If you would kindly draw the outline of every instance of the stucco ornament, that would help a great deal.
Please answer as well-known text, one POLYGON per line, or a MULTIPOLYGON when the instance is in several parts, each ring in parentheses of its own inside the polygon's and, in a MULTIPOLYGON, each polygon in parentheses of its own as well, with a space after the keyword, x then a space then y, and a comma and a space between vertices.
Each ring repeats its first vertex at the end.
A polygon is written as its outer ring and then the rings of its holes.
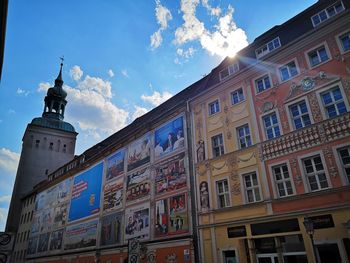
POLYGON ((310 77, 305 77, 305 78, 301 80, 301 84, 304 91, 307 91, 313 89, 315 85, 315 83, 314 79, 313 79, 310 77))
POLYGON ((209 202, 209 196, 208 183, 206 181, 202 181, 204 182, 201 182, 199 187, 200 189, 200 200, 201 208, 204 209, 208 209, 210 207, 209 202))

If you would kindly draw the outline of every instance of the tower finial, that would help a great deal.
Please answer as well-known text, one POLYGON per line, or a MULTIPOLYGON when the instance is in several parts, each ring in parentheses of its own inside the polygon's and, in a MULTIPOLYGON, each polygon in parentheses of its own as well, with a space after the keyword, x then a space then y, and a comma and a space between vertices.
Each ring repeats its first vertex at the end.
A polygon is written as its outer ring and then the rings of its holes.
POLYGON ((60 70, 57 78, 55 82, 58 80, 58 81, 62 82, 61 87, 63 83, 62 76, 62 70, 64 58, 64 55, 61 56, 63 57, 59 57, 61 61, 60 66, 60 70))

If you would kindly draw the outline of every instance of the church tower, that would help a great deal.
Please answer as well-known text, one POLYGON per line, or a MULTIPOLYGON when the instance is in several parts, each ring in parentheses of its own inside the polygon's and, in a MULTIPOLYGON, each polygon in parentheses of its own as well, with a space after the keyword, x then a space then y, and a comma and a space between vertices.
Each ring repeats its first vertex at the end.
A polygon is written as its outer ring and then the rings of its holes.
POLYGON ((63 88, 62 71, 63 62, 61 63, 59 73, 55 81, 54 87, 49 88, 46 96, 44 100, 45 104, 42 117, 34 118, 31 123, 27 125, 22 141, 22 149, 10 206, 7 220, 6 231, 12 232, 16 232, 19 224, 19 217, 21 210, 21 197, 31 191, 35 185, 47 179, 47 176, 61 166, 70 161, 74 158, 76 139, 77 133, 72 125, 64 121, 63 122, 65 110, 67 103, 66 99, 67 95, 63 88))

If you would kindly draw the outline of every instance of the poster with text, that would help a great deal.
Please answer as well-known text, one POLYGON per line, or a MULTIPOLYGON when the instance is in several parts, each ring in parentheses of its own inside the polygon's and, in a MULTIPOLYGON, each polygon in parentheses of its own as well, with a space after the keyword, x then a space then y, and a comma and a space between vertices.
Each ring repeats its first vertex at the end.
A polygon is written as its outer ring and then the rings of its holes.
POLYGON ((127 208, 125 211, 125 238, 126 240, 134 238, 136 238, 139 240, 144 240, 149 238, 150 224, 150 207, 149 203, 145 204, 144 204, 133 207, 127 208))
POLYGON ((144 136, 136 141, 129 145, 128 150, 127 170, 130 171, 143 165, 149 162, 150 160, 150 136, 149 134, 145 136, 144 136))
POLYGON ((188 232, 189 226, 188 222, 187 205, 187 201, 185 193, 177 196, 170 197, 170 212, 169 229, 169 233, 172 234, 178 234, 188 232))
POLYGON ((48 246, 49 242, 50 233, 44 233, 46 234, 41 234, 39 237, 39 241, 37 251, 39 253, 46 252, 48 250, 48 246))
POLYGON ((74 177, 73 187, 71 201, 69 213, 69 221, 73 221, 79 219, 99 213, 100 209, 100 201, 101 185, 103 169, 103 163, 99 163, 99 164, 81 174, 74 177))
POLYGON ((164 199, 156 201, 155 212, 155 236, 158 237, 164 236, 168 234, 168 204, 167 199, 164 199))
POLYGON ((123 202, 123 193, 124 191, 123 186, 124 182, 123 177, 121 177, 108 183, 104 186, 104 196, 103 207, 103 211, 108 211, 115 210, 121 208, 122 208, 123 202))
POLYGON ((107 215, 102 218, 101 223, 101 232, 100 245, 103 246, 113 245, 121 243, 122 222, 123 217, 122 213, 116 213, 108 215, 107 215))
POLYGON ((127 194, 126 195, 126 199, 127 201, 131 201, 148 196, 149 196, 150 192, 150 169, 148 168, 144 168, 146 169, 139 170, 132 173, 127 176, 126 189, 127 194))
POLYGON ((107 163, 106 180, 107 181, 108 181, 124 173, 124 165, 125 149, 118 151, 114 154, 112 156, 108 157, 106 163, 107 163))
POLYGON ((30 255, 36 254, 37 248, 39 237, 37 234, 36 236, 32 236, 29 238, 28 245, 27 254, 30 255))
POLYGON ((159 158, 174 151, 176 151, 184 148, 185 144, 184 133, 183 120, 182 116, 168 123, 155 131, 154 139, 155 141, 155 158, 159 158))
POLYGON ((66 230, 64 245, 64 249, 67 250, 83 248, 95 246, 96 245, 96 241, 97 231, 98 220, 92 220, 94 221, 85 222, 80 224, 67 227, 66 230))
POLYGON ((51 233, 50 241, 49 250, 60 250, 62 248, 63 234, 63 229, 59 230, 58 230, 51 233))
POLYGON ((184 160, 185 154, 183 153, 176 156, 163 161, 155 165, 156 174, 155 181, 155 194, 160 194, 165 193, 184 188, 186 187, 187 177, 185 169, 184 160))

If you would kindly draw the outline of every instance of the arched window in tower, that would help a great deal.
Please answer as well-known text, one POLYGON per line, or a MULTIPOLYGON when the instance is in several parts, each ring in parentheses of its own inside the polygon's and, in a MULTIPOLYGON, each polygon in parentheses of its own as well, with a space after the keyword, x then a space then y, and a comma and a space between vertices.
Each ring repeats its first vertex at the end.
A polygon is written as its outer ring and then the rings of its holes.
POLYGON ((63 146, 63 152, 66 152, 67 150, 67 145, 65 143, 63 146))
POLYGON ((37 147, 38 149, 40 142, 40 140, 36 140, 35 143, 35 147, 37 147))
POLYGON ((50 144, 49 149, 52 150, 53 150, 53 142, 50 142, 50 144))

